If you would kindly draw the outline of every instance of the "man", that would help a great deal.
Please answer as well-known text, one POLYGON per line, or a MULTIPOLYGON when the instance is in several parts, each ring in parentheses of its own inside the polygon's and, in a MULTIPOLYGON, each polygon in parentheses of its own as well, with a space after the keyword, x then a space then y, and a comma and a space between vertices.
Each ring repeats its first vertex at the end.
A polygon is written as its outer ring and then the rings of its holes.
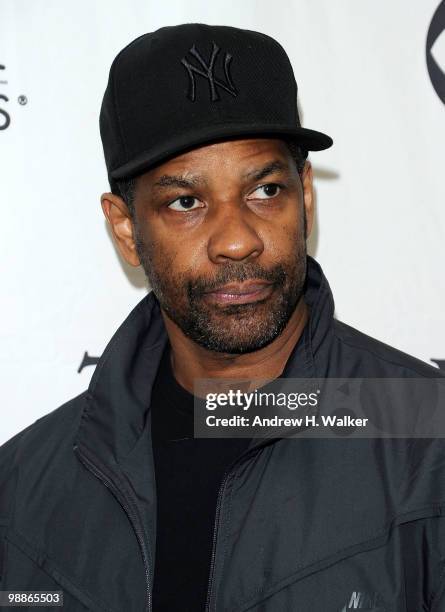
POLYGON ((191 610, 275 612, 297 610, 325 612, 353 609, 419 612, 445 610, 445 460, 442 440, 273 437, 198 438, 193 433, 194 384, 197 378, 236 379, 434 378, 438 371, 335 320, 332 293, 319 264, 306 255, 306 239, 313 225, 312 169, 306 154, 332 145, 329 136, 300 127, 296 103, 296 86, 287 55, 276 41, 262 34, 228 27, 185 24, 141 36, 122 51, 113 63, 101 110, 101 133, 112 192, 102 194, 102 207, 122 256, 132 265, 142 264, 153 290, 135 308, 112 339, 97 366, 88 391, 30 425, 0 448, 0 527, 3 537, 2 590, 63 591, 65 610, 191 610))

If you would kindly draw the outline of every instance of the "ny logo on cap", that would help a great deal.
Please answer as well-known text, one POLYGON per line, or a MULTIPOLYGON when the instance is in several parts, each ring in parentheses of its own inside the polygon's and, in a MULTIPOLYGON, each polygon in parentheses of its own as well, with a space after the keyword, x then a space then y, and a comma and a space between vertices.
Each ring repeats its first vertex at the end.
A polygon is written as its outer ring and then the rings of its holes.
POLYGON ((199 75, 208 80, 210 91, 211 101, 215 101, 219 100, 219 95, 217 89, 219 87, 236 97, 237 92, 231 80, 230 73, 230 65, 232 57, 229 53, 225 52, 224 65, 225 82, 215 77, 214 72, 215 61, 220 49, 213 41, 211 57, 208 63, 204 60, 194 44, 188 52, 199 62, 201 67, 191 64, 185 57, 180 60, 185 67, 190 78, 190 84, 188 96, 193 103, 196 99, 196 91, 195 74, 199 75))

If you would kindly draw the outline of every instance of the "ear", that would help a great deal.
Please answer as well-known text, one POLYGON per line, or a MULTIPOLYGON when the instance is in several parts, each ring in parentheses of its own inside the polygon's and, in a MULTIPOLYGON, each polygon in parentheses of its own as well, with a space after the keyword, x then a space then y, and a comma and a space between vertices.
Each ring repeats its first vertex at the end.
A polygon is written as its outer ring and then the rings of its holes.
POLYGON ((101 197, 101 204, 103 212, 110 226, 116 244, 121 254, 128 264, 135 266, 140 265, 140 261, 136 251, 134 236, 134 228, 130 213, 127 206, 122 198, 112 193, 104 193, 101 197))
POLYGON ((314 215, 314 204, 313 181, 313 170, 310 161, 306 161, 301 178, 303 190, 303 196, 306 219, 306 238, 308 238, 312 230, 314 215))

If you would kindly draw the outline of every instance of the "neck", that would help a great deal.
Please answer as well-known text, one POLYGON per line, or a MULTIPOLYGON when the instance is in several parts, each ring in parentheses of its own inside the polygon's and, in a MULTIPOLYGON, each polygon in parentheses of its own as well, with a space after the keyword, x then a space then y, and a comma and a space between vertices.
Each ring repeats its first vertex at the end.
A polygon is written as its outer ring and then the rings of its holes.
POLYGON ((275 340, 265 347, 251 353, 236 355, 211 351, 202 347, 184 335, 178 326, 162 310, 162 314, 172 349, 171 356, 173 372, 178 383, 193 394, 194 380, 198 378, 261 379, 271 380, 280 376, 293 349, 301 335, 309 317, 309 309, 302 297, 296 307, 284 330, 275 340))

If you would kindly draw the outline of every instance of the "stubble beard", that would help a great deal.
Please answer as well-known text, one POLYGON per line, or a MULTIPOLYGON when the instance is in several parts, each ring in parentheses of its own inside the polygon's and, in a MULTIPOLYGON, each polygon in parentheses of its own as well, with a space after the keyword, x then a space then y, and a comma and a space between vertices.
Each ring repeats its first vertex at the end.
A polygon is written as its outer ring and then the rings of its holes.
POLYGON ((144 240, 136 223, 134 227, 136 249, 147 279, 161 307, 167 315, 182 331, 186 336, 201 346, 211 351, 229 354, 242 354, 256 351, 268 345, 282 333, 303 294, 307 268, 307 252, 304 232, 294 238, 295 247, 286 262, 280 262, 267 269, 256 262, 222 264, 213 278, 195 277, 183 273, 174 275, 174 261, 162 256, 155 244, 144 240), (252 279, 262 280, 272 283, 274 289, 268 298, 253 303, 221 305, 208 302, 204 296, 206 292, 228 283, 248 281, 252 279))

